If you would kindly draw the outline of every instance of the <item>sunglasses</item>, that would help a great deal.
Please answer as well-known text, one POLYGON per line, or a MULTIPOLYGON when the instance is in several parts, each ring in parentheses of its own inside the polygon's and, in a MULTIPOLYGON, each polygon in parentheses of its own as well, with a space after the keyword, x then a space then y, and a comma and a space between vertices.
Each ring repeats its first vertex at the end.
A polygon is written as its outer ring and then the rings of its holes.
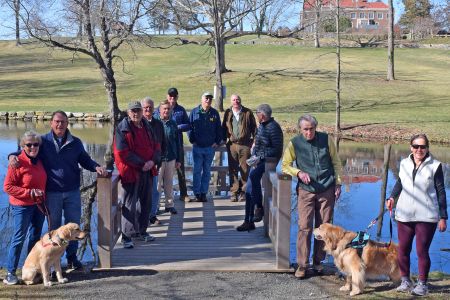
POLYGON ((40 146, 40 144, 38 143, 28 143, 24 145, 29 148, 34 147, 35 147, 35 148, 40 146))
POLYGON ((425 145, 420 145, 414 144, 410 146, 415 149, 420 149, 418 148, 423 149, 427 149, 427 146, 425 145))

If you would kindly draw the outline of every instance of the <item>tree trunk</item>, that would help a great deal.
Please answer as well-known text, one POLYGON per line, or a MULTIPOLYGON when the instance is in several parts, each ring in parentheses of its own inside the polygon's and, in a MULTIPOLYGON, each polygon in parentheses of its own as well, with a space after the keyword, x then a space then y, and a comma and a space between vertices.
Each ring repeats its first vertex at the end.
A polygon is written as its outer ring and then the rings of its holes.
POLYGON ((390 144, 386 144, 388 145, 384 145, 384 159, 382 179, 382 184, 380 198, 380 207, 379 211, 381 216, 378 221, 377 228, 377 237, 378 239, 382 236, 381 235, 383 220, 383 216, 382 212, 384 211, 386 195, 387 185, 388 175, 389 165, 391 146, 390 144))
POLYGON ((319 34, 320 24, 320 8, 317 8, 315 18, 314 35, 314 43, 316 48, 320 48, 319 34))
POLYGON ((15 21, 15 28, 16 42, 16 46, 20 46, 21 45, 20 36, 20 21, 19 23, 20 17, 20 0, 14 0, 15 21))
POLYGON ((395 80, 394 65, 394 15, 393 0, 389 0, 389 21, 388 42, 388 62, 387 79, 388 81, 395 80))
POLYGON ((221 36, 216 33, 215 40, 215 65, 216 63, 215 69, 216 83, 217 91, 215 104, 217 111, 224 112, 223 105, 223 97, 222 93, 223 89, 222 78, 222 74, 225 67, 225 63, 224 54, 224 41, 221 36))
POLYGON ((336 16, 336 62, 337 66, 336 73, 336 121, 335 128, 336 134, 340 134, 341 129, 340 124, 340 110, 341 106, 340 101, 341 67, 340 50, 341 45, 340 44, 340 28, 339 23, 340 11, 339 13, 340 7, 340 0, 336 0, 337 5, 336 16))

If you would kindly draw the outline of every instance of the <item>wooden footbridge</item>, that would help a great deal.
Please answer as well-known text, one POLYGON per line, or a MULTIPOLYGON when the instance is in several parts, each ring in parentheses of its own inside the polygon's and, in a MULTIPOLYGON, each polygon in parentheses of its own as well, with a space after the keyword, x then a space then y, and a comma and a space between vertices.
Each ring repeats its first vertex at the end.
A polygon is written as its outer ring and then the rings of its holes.
MULTIPOLYGON (((178 214, 172 216, 168 213, 158 216, 163 223, 159 225, 151 225, 147 232, 156 237, 155 241, 147 243, 136 241, 134 249, 124 249, 119 241, 120 231, 120 210, 117 204, 120 182, 116 173, 107 178, 98 178, 98 241, 99 269, 149 269, 163 271, 181 270, 190 271, 243 271, 280 272, 290 270, 289 259, 289 251, 291 178, 287 176, 275 173, 275 162, 266 162, 267 171, 263 179, 265 214, 263 222, 257 223, 256 230, 249 232, 238 232, 235 228, 243 222, 245 209, 243 202, 231 202, 223 191, 228 189, 225 183, 226 168, 214 165, 211 171, 219 173, 212 177, 216 180, 211 190, 217 192, 208 196, 208 203, 186 203, 176 199, 175 204, 178 214)), ((225 151, 225 148, 219 148, 218 153, 225 151)))

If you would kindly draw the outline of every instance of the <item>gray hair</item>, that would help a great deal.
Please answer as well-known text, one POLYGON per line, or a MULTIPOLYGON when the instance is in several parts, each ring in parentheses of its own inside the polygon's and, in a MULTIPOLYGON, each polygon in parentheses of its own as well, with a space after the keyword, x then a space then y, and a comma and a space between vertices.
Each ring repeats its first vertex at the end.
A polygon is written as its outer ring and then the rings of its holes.
POLYGON ((264 114, 267 118, 270 118, 272 114, 272 110, 269 104, 259 104, 256 109, 256 113, 260 113, 264 114))
POLYGON ((239 101, 243 101, 242 100, 239 94, 232 94, 230 98, 230 99, 234 97, 233 96, 239 99, 239 101))
POLYGON ((309 114, 305 114, 301 116, 298 121, 298 126, 300 127, 302 121, 304 121, 308 122, 315 128, 317 127, 318 123, 317 119, 313 116, 309 114))
POLYGON ((27 138, 31 138, 37 140, 40 145, 42 142, 41 136, 36 132, 32 130, 29 131, 26 131, 23 135, 20 142, 20 146, 23 148, 25 145, 25 141, 27 138))
POLYGON ((150 98, 152 97, 147 96, 141 100, 141 104, 143 105, 144 104, 151 104, 154 108, 154 101, 150 98))

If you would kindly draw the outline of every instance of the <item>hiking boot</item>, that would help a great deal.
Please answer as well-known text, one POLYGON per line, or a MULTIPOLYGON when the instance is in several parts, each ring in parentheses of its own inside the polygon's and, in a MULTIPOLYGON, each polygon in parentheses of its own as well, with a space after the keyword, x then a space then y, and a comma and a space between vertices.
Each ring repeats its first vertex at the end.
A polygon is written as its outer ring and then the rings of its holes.
POLYGON ((150 220, 149 220, 151 224, 160 225, 161 223, 161 221, 155 216, 150 217, 150 220))
POLYGON ((150 242, 155 240, 155 237, 151 235, 146 232, 145 233, 141 233, 139 237, 139 240, 146 242, 150 242))
POLYGON ((428 287, 427 283, 420 281, 419 280, 417 284, 411 292, 412 295, 419 296, 424 296, 428 294, 428 287))
POLYGON ((67 262, 67 269, 78 270, 83 269, 83 264, 76 258, 74 259, 68 259, 67 262))
POLYGON ((16 275, 8 272, 6 278, 2 281, 7 285, 14 285, 18 284, 18 279, 16 275))
POLYGON ((396 290, 397 292, 410 293, 413 288, 413 283, 408 279, 402 279, 400 286, 399 285, 396 290))
POLYGON ((124 235, 122 235, 122 241, 123 247, 127 249, 131 249, 134 248, 134 244, 130 237, 128 237, 124 235))
POLYGON ((264 210, 261 206, 261 208, 256 208, 255 211, 254 222, 258 222, 262 221, 262 220, 264 216, 264 210))
POLYGON ((244 221, 244 223, 237 227, 236 230, 241 232, 246 231, 250 232, 251 231, 256 229, 254 222, 250 222, 244 221))
POLYGON ((170 208, 165 208, 165 212, 170 212, 172 215, 177 214, 177 210, 173 207, 168 207, 170 208))
POLYGON ((306 269, 302 267, 298 267, 295 273, 294 274, 295 277, 299 279, 304 279, 306 276, 306 269))

